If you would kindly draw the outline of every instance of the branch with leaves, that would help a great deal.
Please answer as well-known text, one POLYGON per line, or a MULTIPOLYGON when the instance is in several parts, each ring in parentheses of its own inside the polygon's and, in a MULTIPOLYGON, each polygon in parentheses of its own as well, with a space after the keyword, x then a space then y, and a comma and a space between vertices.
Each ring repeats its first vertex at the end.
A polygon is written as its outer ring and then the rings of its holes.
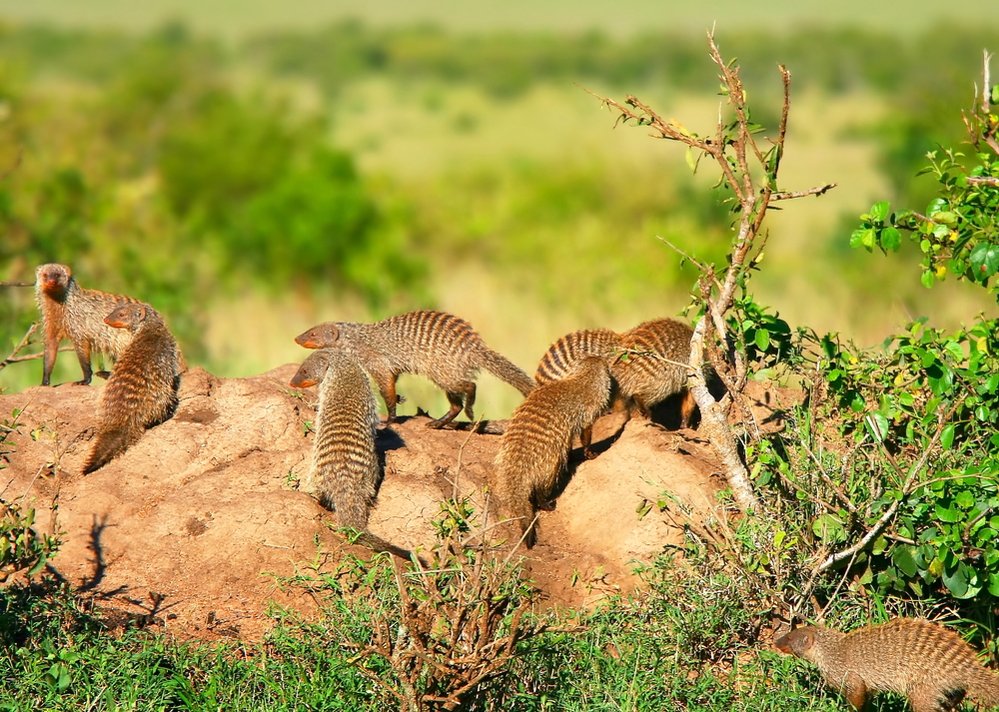
POLYGON ((623 103, 599 96, 604 105, 619 113, 617 122, 649 128, 653 137, 677 142, 688 146, 688 161, 695 169, 702 158, 712 159, 722 176, 722 185, 730 191, 739 216, 727 267, 722 275, 711 269, 701 275, 700 290, 705 315, 696 324, 691 344, 688 383, 701 412, 702 425, 723 464, 737 504, 744 510, 759 509, 760 503, 753 490, 735 438, 728 425, 725 410, 711 394, 702 368, 706 356, 711 365, 728 387, 733 398, 738 399, 749 375, 743 350, 726 348, 730 340, 726 320, 738 290, 743 289, 747 278, 766 242, 766 234, 760 231, 768 209, 778 201, 821 195, 835 186, 831 183, 800 191, 778 190, 778 175, 783 154, 790 107, 790 73, 784 66, 779 67, 783 90, 783 100, 776 135, 765 143, 759 139, 763 127, 753 123, 737 65, 722 58, 713 35, 709 32, 708 40, 711 59, 719 69, 723 95, 730 119, 721 106, 713 135, 700 135, 673 119, 665 119, 635 96, 628 96, 623 103))

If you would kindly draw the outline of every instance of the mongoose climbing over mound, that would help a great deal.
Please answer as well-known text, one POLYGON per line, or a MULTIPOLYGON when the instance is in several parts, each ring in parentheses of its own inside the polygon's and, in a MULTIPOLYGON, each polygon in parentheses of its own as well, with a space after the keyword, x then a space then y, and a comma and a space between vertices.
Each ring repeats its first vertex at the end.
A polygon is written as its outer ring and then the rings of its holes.
POLYGON ((533 547, 537 540, 533 521, 536 509, 547 502, 568 459, 573 437, 589 432, 598 416, 605 410, 611 398, 612 380, 606 364, 601 357, 585 357, 565 378, 537 386, 515 410, 502 437, 499 451, 495 460, 491 491, 496 500, 496 507, 502 519, 516 519, 527 548, 533 547))
POLYGON ((151 307, 140 302, 117 307, 104 320, 109 327, 129 332, 132 338, 120 357, 103 392, 96 438, 83 470, 84 475, 97 470, 136 442, 145 430, 170 418, 176 408, 180 376, 180 365, 177 344, 158 313, 151 307))
POLYGON ((119 305, 138 302, 132 298, 80 287, 73 276, 69 267, 61 264, 43 264, 36 269, 36 299, 41 316, 44 344, 42 385, 50 385, 51 373, 57 358, 59 343, 65 337, 73 342, 83 373, 81 385, 89 384, 92 379, 91 353, 98 351, 117 361, 131 340, 132 335, 128 330, 111 328, 103 319, 119 305))
POLYGON ((534 386, 534 381, 523 371, 500 354, 487 347, 479 335, 467 321, 448 313, 424 310, 405 313, 374 323, 327 322, 314 327, 296 337, 296 342, 307 348, 336 348, 352 355, 376 382, 388 410, 388 423, 394 420, 397 406, 396 379, 402 372, 425 376, 445 391, 450 405, 449 413, 429 423, 430 427, 440 428, 449 423, 464 409, 468 418, 474 420, 473 408, 476 394, 475 379, 480 369, 484 368, 527 395, 534 386))
POLYGON ((563 378, 571 372, 581 359, 587 356, 600 356, 610 365, 621 352, 621 335, 608 329, 577 330, 564 335, 551 344, 539 362, 535 375, 536 382, 542 384, 563 378))
POLYGON ((381 470, 375 447, 375 430, 379 420, 373 393, 366 373, 351 355, 337 349, 319 349, 307 358, 290 381, 291 387, 306 388, 319 383, 319 400, 314 429, 316 433, 310 469, 300 482, 299 489, 316 498, 323 507, 335 511, 340 524, 361 531, 357 541, 376 551, 384 551, 405 559, 411 559, 410 552, 395 546, 366 531, 370 512, 381 476, 381 470))
POLYGON ((981 665, 971 647, 953 631, 927 620, 898 618, 881 625, 873 625, 845 633, 818 626, 804 626, 791 631, 774 642, 778 649, 816 664, 827 684, 843 693, 853 709, 862 709, 871 692, 890 691, 907 696, 915 712, 943 712, 956 709, 966 696, 986 706, 999 705, 999 676, 981 665))

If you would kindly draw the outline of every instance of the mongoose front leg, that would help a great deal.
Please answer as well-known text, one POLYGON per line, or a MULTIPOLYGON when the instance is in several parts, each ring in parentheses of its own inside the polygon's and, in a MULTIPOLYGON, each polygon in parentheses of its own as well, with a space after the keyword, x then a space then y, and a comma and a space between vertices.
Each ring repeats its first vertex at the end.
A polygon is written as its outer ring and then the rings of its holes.
POLYGON ((592 426, 587 426, 580 432, 580 441, 583 451, 584 457, 588 460, 596 458, 597 454, 591 449, 592 437, 592 426))
POLYGON ((856 710, 863 710, 867 701, 868 693, 867 687, 861 678, 853 674, 849 674, 845 679, 842 687, 843 693, 851 707, 856 710))
POLYGON ((59 340, 58 334, 52 333, 46 333, 45 338, 43 360, 43 375, 41 385, 46 386, 50 385, 51 374, 54 367, 55 360, 58 352, 59 340))
POLYGON ((681 406, 681 427, 686 428, 691 427, 694 414, 697 408, 696 402, 690 389, 685 389, 681 406))
POLYGON ((385 422, 388 424, 394 422, 396 418, 396 407, 399 400, 396 391, 396 374, 379 372, 371 374, 376 382, 387 409, 387 417, 385 422))
POLYGON ((461 412, 463 405, 462 395, 460 393, 448 392, 446 394, 451 406, 449 412, 442 417, 438 419, 430 421, 427 425, 428 428, 436 429, 440 429, 452 421, 461 412))
POLYGON ((77 385, 89 385, 92 379, 91 356, 90 345, 86 341, 82 341, 74 344, 83 374, 82 380, 76 382, 77 385))

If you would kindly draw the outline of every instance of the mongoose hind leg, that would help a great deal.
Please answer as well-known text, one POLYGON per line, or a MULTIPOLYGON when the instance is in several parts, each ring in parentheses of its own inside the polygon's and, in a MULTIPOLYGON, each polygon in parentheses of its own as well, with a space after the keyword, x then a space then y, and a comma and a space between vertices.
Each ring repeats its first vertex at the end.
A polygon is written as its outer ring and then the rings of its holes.
POLYGON ((587 426, 580 432, 580 441, 583 451, 584 457, 588 460, 593 459, 597 457, 597 453, 591 449, 592 439, 592 426, 587 426))
POLYGON ((475 418, 473 411, 473 407, 476 399, 476 384, 473 382, 466 382, 463 384, 464 394, 464 411, 469 420, 474 422, 475 418))
POLYGON ((850 673, 843 682, 842 691, 851 707, 856 710, 863 710, 867 701, 868 695, 867 687, 861 678, 855 674, 850 673))
POLYGON ((913 712, 952 712, 958 709, 966 696, 966 690, 960 688, 941 691, 937 685, 928 685, 912 689, 909 695, 912 706, 913 712))
POLYGON ((431 421, 427 424, 427 428, 440 429, 451 422, 461 411, 463 407, 463 399, 461 393, 451 392, 447 392, 447 397, 451 407, 447 414, 437 419, 431 421))
POLYGON ((681 406, 681 427, 688 428, 692 426, 693 420, 697 409, 697 405, 691 390, 685 389, 681 406))
POLYGON ((386 406, 387 412, 385 423, 390 424, 396 420, 396 405, 403 400, 399 397, 396 391, 396 375, 391 373, 381 372, 373 372, 371 374, 375 381, 386 406))

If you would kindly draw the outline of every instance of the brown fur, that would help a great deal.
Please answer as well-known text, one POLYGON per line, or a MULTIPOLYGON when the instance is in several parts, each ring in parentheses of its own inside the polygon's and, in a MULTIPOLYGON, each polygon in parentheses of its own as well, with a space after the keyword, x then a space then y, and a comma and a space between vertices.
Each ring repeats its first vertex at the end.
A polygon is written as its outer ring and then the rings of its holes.
POLYGON ((89 384, 92 379, 91 354, 98 351, 117 361, 133 337, 129 331, 110 327, 104 323, 104 318, 119 305, 138 302, 132 298, 79 287, 69 267, 61 264, 44 264, 36 269, 36 299, 41 316, 44 339, 43 370, 42 385, 49 385, 53 368, 57 358, 59 342, 66 337, 73 342, 83 374, 81 385, 89 384))
POLYGON ((817 626, 805 626, 791 631, 774 642, 778 649, 816 664, 828 685, 843 693, 854 709, 862 709, 873 692, 890 691, 907 696, 915 712, 944 712, 956 709, 966 696, 988 706, 999 704, 999 675, 983 667, 970 646, 954 632, 928 620, 899 618, 880 625, 869 626, 845 633, 817 626))
POLYGON ((389 423, 395 418, 397 401, 396 380, 401 373, 413 373, 427 377, 445 391, 451 407, 446 415, 430 423, 431 427, 440 428, 453 420, 463 408, 469 419, 474 420, 473 408, 476 392, 475 379, 480 369, 484 368, 527 395, 534 386, 534 381, 524 372, 501 355, 488 347, 467 321, 447 313, 436 311, 413 311, 371 324, 340 322, 328 322, 314 327, 296 337, 296 342, 308 348, 336 348, 352 355, 374 379, 386 404, 389 423))
POLYGON ((621 347, 621 335, 608 329, 577 330, 562 336, 549 346, 539 362, 535 375, 536 383, 542 384, 563 378, 569 373, 581 359, 587 356, 600 356, 610 363, 619 355, 621 347))
POLYGON ((690 358, 690 341, 694 331, 686 324, 674 319, 658 319, 644 322, 620 336, 622 353, 612 367, 612 372, 622 394, 627 395, 644 415, 649 416, 652 408, 672 395, 684 393, 681 407, 681 423, 684 428, 690 425, 697 405, 687 387, 687 364, 690 358))
POLYGON ((374 502, 381 475, 381 469, 375 446, 375 429, 378 423, 376 404, 367 375, 352 356, 336 349, 321 349, 308 356, 289 383, 292 387, 305 388, 319 383, 319 403, 315 423, 315 438, 311 466, 298 488, 316 498, 323 507, 335 511, 340 524, 361 531, 356 541, 378 551, 385 551, 408 560, 411 553, 393 545, 366 531, 370 509, 374 502))
POLYGON ((129 332, 132 337, 117 363, 102 394, 101 411, 97 433, 91 452, 83 469, 84 474, 95 471, 123 452, 141 437, 145 430, 170 418, 176 408, 180 369, 176 342, 157 312, 146 304, 134 303, 118 307, 106 316, 105 323, 113 328, 129 332))
POLYGON ((535 544, 536 534, 533 521, 536 509, 548 500, 567 462, 573 437, 589 431, 598 416, 606 409, 611 397, 612 381, 607 365, 601 357, 583 358, 566 377, 536 387, 514 412, 503 435, 495 463, 491 490, 502 518, 516 519, 528 549, 535 544))

